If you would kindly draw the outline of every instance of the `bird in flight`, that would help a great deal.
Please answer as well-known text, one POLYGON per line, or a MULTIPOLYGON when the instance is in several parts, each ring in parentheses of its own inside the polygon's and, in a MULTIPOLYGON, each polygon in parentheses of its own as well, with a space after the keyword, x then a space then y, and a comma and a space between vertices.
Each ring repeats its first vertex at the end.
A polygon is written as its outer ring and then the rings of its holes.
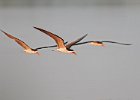
POLYGON ((75 54, 76 56, 76 52, 75 51, 71 49, 71 47, 83 39, 87 36, 87 34, 81 37, 76 40, 69 43, 65 45, 64 42, 64 40, 60 37, 59 36, 48 31, 40 28, 34 27, 36 29, 44 33, 49 36, 53 39, 55 40, 53 41, 55 41, 57 45, 57 49, 56 50, 60 52, 71 54, 75 54))
POLYGON ((93 46, 104 46, 104 43, 112 43, 122 45, 130 45, 132 44, 123 43, 111 41, 86 41, 84 42, 77 43, 74 45, 78 45, 87 44, 87 43, 93 46))
POLYGON ((2 30, 0 31, 3 33, 8 37, 12 39, 22 47, 24 48, 24 52, 27 53, 31 54, 35 54, 39 55, 38 49, 39 50, 40 49, 47 48, 56 47, 57 45, 52 46, 48 46, 44 47, 46 46, 42 47, 41 47, 33 49, 24 42, 21 40, 9 34, 2 30))

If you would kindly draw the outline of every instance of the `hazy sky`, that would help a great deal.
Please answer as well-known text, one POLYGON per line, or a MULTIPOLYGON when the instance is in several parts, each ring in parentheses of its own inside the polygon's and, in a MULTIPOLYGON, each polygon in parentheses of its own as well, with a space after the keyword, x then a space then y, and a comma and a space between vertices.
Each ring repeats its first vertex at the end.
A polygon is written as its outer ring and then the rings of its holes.
POLYGON ((140 17, 140 6, 98 6, 100 7, 73 8, 69 7, 63 8, 64 7, 58 8, 55 7, 51 8, 34 8, 30 9, 22 8, 0 9, 0 28, 9 33, 25 41, 29 45, 34 48, 39 46, 43 46, 55 44, 53 40, 48 37, 44 34, 34 29, 33 30, 33 26, 41 27, 50 31, 62 37, 67 41, 71 41, 78 38, 87 33, 89 35, 82 41, 89 40, 110 40, 127 43, 131 43, 134 45, 128 46, 124 46, 113 44, 108 44, 104 47, 92 47, 88 45, 78 46, 73 47, 74 50, 77 51, 78 56, 64 54, 52 51, 49 49, 40 50, 41 56, 29 55, 24 53, 21 47, 1 33, 0 36, 0 49, 0 99, 3 100, 87 100, 140 100, 140 85, 140 66, 139 62, 140 56, 139 51, 140 47, 139 42, 140 33, 139 35, 140 17))
POLYGON ((41 6, 50 6, 48 7, 53 6, 96 6, 100 5, 98 6, 109 5, 139 5, 140 3, 140 1, 138 0, 0 0, 0 6, 6 7, 10 6, 14 7, 16 6, 21 7, 25 7, 23 6, 27 7, 38 6, 36 7, 41 6))

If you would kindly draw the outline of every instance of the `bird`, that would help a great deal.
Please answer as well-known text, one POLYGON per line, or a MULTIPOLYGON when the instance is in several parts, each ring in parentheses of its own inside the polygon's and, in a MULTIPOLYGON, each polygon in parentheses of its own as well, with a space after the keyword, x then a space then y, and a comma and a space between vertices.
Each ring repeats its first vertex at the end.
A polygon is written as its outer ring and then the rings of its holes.
POLYGON ((34 54, 40 55, 38 51, 40 49, 47 48, 56 47, 57 45, 52 46, 48 46, 40 47, 33 49, 24 42, 21 40, 13 36, 2 30, 0 31, 5 34, 5 35, 11 39, 12 39, 22 47, 24 48, 24 51, 25 53, 34 54))
POLYGON ((105 46, 104 43, 112 43, 122 45, 133 45, 131 44, 123 43, 112 41, 86 41, 84 42, 77 43, 74 45, 78 45, 87 44, 87 43, 93 46, 105 46))
POLYGON ((49 36, 53 39, 54 39, 55 43, 56 41, 57 47, 56 51, 63 52, 63 53, 72 54, 76 55, 76 52, 75 51, 71 49, 71 47, 83 39, 88 35, 86 34, 83 36, 74 41, 71 42, 65 45, 64 42, 64 40, 60 37, 58 35, 54 34, 53 33, 43 29, 42 28, 34 27, 36 29, 44 33, 49 36))

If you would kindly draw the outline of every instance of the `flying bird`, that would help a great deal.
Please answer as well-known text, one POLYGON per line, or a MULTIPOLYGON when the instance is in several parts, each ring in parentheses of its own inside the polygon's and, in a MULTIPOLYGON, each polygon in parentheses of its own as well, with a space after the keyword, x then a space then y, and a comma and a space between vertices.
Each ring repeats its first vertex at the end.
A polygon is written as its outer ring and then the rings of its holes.
POLYGON ((22 47, 24 48, 24 52, 31 54, 35 54, 39 55, 38 49, 39 50, 40 49, 47 48, 56 47, 57 45, 52 46, 48 46, 44 47, 46 46, 42 47, 41 47, 33 49, 24 42, 21 40, 7 33, 2 30, 0 31, 3 33, 8 37, 12 39, 22 47))
POLYGON ((87 43, 93 46, 104 46, 104 43, 111 43, 123 45, 132 45, 130 44, 123 43, 111 41, 87 41, 85 42, 77 43, 74 45, 78 45, 87 44, 87 43))
POLYGON ((64 40, 60 37, 59 36, 48 31, 40 28, 34 27, 36 29, 44 33, 49 36, 53 39, 55 40, 53 41, 55 41, 57 45, 57 49, 56 50, 60 52, 71 54, 75 54, 76 56, 76 52, 75 51, 71 49, 71 47, 80 41, 87 36, 87 34, 81 37, 76 40, 69 43, 65 45, 64 42, 64 40))

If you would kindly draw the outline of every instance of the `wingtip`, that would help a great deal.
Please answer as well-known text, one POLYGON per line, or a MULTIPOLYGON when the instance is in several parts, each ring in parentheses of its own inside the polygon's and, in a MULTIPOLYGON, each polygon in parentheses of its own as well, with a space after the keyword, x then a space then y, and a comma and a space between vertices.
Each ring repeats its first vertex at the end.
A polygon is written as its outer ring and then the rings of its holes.
POLYGON ((128 45, 134 45, 132 44, 125 44, 128 45))
POLYGON ((42 29, 43 31, 43 29, 33 26, 33 28, 34 28, 41 31, 42 29))
POLYGON ((86 34, 82 37, 85 37, 89 34, 86 34))
POLYGON ((86 37, 88 34, 85 34, 86 37))
POLYGON ((6 35, 9 33, 6 32, 1 29, 0 30, 0 31, 6 35))
POLYGON ((0 30, 1 32, 5 33, 1 28, 0 30))
POLYGON ((37 29, 36 25, 35 27, 34 25, 33 28, 37 29))
POLYGON ((34 26, 32 27, 36 29, 41 29, 41 28, 34 26))

